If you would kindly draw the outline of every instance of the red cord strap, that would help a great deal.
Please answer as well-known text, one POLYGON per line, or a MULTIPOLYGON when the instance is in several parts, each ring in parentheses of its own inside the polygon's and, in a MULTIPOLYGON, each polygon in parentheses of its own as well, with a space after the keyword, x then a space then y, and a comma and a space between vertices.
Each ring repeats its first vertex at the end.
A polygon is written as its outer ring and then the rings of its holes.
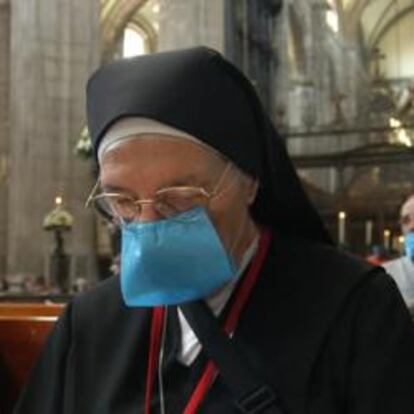
POLYGON ((161 334, 163 326, 165 311, 165 307, 157 307, 153 309, 152 316, 151 332, 149 354, 148 362, 146 383, 145 404, 145 414, 150 414, 150 409, 153 386, 154 383, 161 343, 161 334))

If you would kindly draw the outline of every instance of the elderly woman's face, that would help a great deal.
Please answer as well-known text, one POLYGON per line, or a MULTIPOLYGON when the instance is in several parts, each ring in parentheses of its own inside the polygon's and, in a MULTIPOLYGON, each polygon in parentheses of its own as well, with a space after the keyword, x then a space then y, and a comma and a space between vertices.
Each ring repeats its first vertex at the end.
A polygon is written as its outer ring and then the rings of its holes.
MULTIPOLYGON (((255 182, 251 179, 243 175, 235 167, 228 170, 220 181, 227 166, 226 162, 201 146, 185 139, 148 136, 127 141, 107 152, 103 157, 101 164, 101 184, 103 189, 125 193, 139 199, 152 199, 158 190, 178 186, 190 186, 201 187, 211 192, 219 181, 218 195, 209 200, 208 213, 226 248, 239 262, 240 256, 252 239, 256 231, 254 224, 249 215, 248 208, 253 201, 257 190, 255 182)), ((154 221, 162 219, 153 204, 145 204, 139 217, 139 221, 154 221)))
POLYGON ((401 209, 400 218, 401 226, 403 234, 406 234, 414 231, 414 197, 410 197, 403 205, 401 209))

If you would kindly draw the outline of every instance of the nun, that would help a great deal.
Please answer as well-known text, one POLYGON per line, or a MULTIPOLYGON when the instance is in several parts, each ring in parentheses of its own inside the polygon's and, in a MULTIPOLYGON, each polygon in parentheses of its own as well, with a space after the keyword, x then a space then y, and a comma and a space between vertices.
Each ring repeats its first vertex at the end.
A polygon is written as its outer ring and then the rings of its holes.
POLYGON ((92 290, 73 299, 56 325, 15 408, 15 414, 191 414, 195 413, 302 414, 414 414, 414 331, 410 317, 394 281, 379 267, 375 267, 337 249, 303 190, 285 148, 248 79, 216 51, 199 47, 115 61, 95 71, 87 86, 87 115, 100 176, 87 201, 121 229, 120 275, 104 281, 92 290))

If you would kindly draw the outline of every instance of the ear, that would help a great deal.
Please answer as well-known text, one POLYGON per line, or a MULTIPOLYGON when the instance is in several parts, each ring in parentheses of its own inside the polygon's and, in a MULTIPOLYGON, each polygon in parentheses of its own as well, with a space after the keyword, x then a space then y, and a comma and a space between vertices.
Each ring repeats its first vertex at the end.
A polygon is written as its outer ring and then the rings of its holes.
POLYGON ((244 185, 244 191, 246 203, 249 207, 253 203, 257 195, 257 194, 259 187, 259 180, 248 176, 245 176, 244 185))

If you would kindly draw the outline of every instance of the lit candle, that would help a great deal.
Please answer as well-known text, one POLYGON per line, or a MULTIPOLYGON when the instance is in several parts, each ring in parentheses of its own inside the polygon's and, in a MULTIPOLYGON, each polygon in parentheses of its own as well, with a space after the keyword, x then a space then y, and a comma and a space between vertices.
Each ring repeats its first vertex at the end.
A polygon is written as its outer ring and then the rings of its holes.
POLYGON ((389 229, 385 229, 384 232, 384 245, 385 249, 389 251, 391 246, 390 247, 391 235, 391 231, 389 229))
POLYGON ((346 216, 346 212, 342 211, 340 211, 338 215, 338 241, 339 245, 344 245, 345 243, 345 228, 346 216))
POLYGON ((372 241, 373 225, 373 221, 371 220, 367 220, 365 224, 365 243, 368 247, 372 245, 372 241))
POLYGON ((404 254, 405 247, 404 243, 405 241, 405 237, 402 235, 398 237, 399 249, 400 254, 404 254))

